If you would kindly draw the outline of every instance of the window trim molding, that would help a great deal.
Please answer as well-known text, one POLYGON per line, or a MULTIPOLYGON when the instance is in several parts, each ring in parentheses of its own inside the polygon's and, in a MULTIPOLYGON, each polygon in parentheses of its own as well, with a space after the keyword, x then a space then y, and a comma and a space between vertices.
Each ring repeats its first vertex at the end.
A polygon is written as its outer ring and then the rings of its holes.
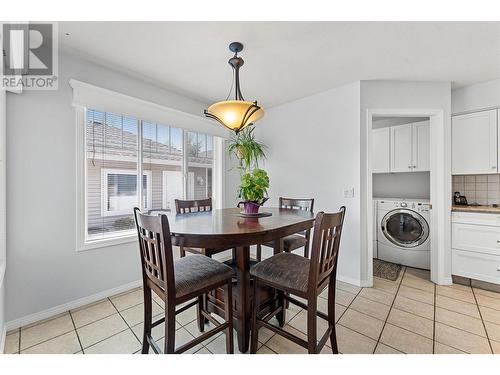
MULTIPOLYGON (((108 192, 108 180, 107 178, 108 174, 112 174, 131 175, 138 176, 138 170, 136 169, 105 168, 101 168, 101 216, 105 217, 125 215, 130 213, 126 211, 111 211, 107 210, 108 192)), ((152 171, 148 170, 143 170, 143 176, 146 176, 146 182, 147 196, 150 198, 147 200, 148 206, 142 207, 146 210, 152 209, 151 202, 152 204, 152 171)), ((143 197, 141 197, 141 203, 143 197)), ((142 189, 137 189, 142 191, 142 189)), ((142 186, 142 180, 141 183, 142 186)))

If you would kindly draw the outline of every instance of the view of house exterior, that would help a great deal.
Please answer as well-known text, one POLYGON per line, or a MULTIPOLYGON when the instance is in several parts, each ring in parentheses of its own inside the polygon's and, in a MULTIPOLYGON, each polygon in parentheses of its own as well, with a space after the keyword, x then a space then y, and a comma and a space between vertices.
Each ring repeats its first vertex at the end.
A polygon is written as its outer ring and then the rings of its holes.
POLYGON ((87 232, 89 239, 97 239, 118 231, 128 231, 135 227, 132 213, 133 207, 138 206, 137 180, 139 153, 139 127, 142 126, 141 148, 142 152, 142 205, 145 210, 160 210, 168 212, 175 212, 175 199, 204 199, 212 195, 213 137, 205 134, 185 131, 166 125, 148 122, 125 116, 90 109, 86 111, 87 177, 87 232), (187 158, 186 189, 182 170, 184 150, 187 158))

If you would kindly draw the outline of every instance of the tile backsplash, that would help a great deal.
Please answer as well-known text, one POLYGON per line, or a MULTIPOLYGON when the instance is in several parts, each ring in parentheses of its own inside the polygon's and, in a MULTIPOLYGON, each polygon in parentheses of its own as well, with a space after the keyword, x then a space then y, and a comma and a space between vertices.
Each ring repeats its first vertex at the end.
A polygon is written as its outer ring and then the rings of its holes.
POLYGON ((456 175, 452 177, 452 184, 453 190, 452 194, 457 191, 461 193, 461 195, 465 195, 469 204, 474 203, 482 205, 500 204, 500 175, 496 174, 491 175, 456 175))

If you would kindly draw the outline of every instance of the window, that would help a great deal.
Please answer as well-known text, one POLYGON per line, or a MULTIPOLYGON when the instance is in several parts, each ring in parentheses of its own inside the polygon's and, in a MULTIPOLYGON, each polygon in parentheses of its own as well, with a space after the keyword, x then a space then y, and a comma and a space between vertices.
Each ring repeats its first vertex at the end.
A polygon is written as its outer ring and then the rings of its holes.
POLYGON ((108 241, 117 243, 135 238, 134 228, 133 207, 139 206, 142 210, 175 212, 174 199, 200 199, 212 196, 212 173, 214 164, 213 137, 202 133, 191 132, 165 124, 147 121, 128 116, 91 109, 87 109, 81 112, 85 122, 84 142, 85 146, 82 185, 84 208, 80 221, 82 229, 79 242, 79 248, 89 248, 108 245, 108 241), (187 173, 182 171, 184 165, 187 169, 187 173))

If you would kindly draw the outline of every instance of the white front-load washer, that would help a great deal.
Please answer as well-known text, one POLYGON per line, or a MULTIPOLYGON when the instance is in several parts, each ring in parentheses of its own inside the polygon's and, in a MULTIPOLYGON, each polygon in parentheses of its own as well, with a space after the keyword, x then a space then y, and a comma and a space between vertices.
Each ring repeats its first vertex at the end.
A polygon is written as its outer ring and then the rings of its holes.
POLYGON ((378 258, 382 260, 418 268, 426 269, 430 269, 430 205, 428 200, 392 199, 380 199, 377 204, 378 218, 378 232, 377 236, 378 244, 378 258))

